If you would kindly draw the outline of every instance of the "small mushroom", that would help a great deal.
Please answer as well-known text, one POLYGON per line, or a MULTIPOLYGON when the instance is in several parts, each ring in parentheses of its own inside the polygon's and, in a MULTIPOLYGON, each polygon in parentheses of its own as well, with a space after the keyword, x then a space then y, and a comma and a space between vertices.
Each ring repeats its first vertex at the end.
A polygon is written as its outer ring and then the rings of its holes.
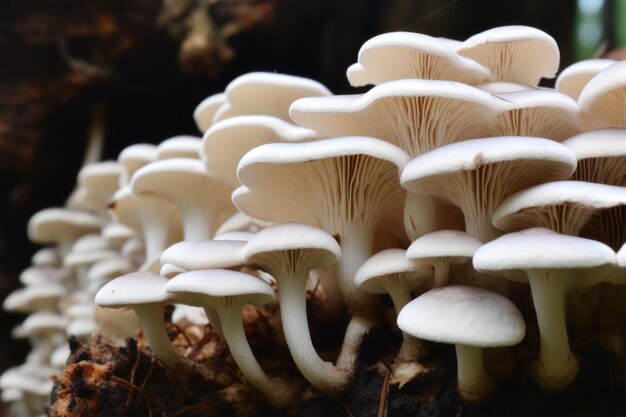
POLYGON ((483 348, 509 346, 519 343, 525 336, 525 325, 522 315, 510 300, 498 294, 481 288, 462 286, 447 286, 431 290, 414 299, 403 308, 398 317, 398 326, 405 332, 415 337, 442 343, 455 344, 458 370, 458 387, 461 395, 467 402, 478 403, 485 401, 493 389, 495 381, 486 373, 483 362, 483 348))

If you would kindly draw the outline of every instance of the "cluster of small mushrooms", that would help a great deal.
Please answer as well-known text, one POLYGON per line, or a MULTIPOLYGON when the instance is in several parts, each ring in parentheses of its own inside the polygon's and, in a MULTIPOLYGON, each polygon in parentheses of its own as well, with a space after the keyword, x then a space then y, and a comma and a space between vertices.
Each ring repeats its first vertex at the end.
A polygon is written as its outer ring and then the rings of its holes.
POLYGON ((203 137, 172 137, 159 145, 137 144, 124 149, 117 161, 84 166, 67 207, 42 210, 31 219, 28 233, 33 242, 52 245, 38 252, 20 278, 24 286, 5 300, 4 309, 31 313, 14 335, 31 339, 33 348, 25 365, 7 371, 0 380, 3 398, 36 415, 49 389, 48 374, 61 370, 68 353, 64 340, 69 333, 85 339, 96 330, 114 342, 134 333, 137 318, 154 354, 174 376, 199 372, 198 367, 174 348, 165 330, 163 307, 174 303, 173 322, 208 324, 224 338, 243 376, 274 408, 287 409, 294 394, 290 385, 263 370, 246 339, 241 315, 245 305, 278 302, 284 340, 300 373, 320 394, 340 398, 352 385, 364 336, 381 326, 398 327, 403 337, 393 364, 393 381, 402 385, 424 372, 420 362, 439 343, 456 345, 459 394, 470 403, 483 403, 498 384, 524 367, 543 390, 561 390, 576 379, 580 364, 576 346, 600 345, 620 356, 626 355, 626 187, 626 62, 594 59, 577 63, 560 72, 554 89, 537 86, 542 78, 555 78, 559 65, 559 50, 554 39, 540 30, 520 25, 491 29, 461 41, 403 32, 382 34, 366 41, 346 75, 352 86, 374 85, 364 94, 335 95, 314 80, 273 73, 247 73, 198 105, 194 117, 203 137), (324 301, 324 315, 340 323, 349 316, 343 344, 333 362, 320 358, 308 329, 307 294, 313 288, 324 301), (394 321, 385 320, 391 313, 379 294, 390 295, 394 321))

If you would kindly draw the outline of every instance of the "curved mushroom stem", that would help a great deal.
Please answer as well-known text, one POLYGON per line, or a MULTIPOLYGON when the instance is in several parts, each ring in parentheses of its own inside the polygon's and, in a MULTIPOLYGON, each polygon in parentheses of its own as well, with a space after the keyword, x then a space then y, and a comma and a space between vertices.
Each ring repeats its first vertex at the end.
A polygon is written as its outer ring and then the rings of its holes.
POLYGON ((535 365, 537 383, 542 387, 549 390, 558 390, 569 384, 575 377, 578 371, 578 364, 570 349, 566 325, 564 300, 565 292, 566 275, 562 271, 538 270, 529 270, 528 275, 540 333, 540 355, 535 365))
POLYGON ((163 305, 159 303, 153 304, 135 305, 133 308, 138 318, 143 329, 144 334, 152 350, 159 361, 171 372, 175 375, 183 370, 187 368, 180 354, 176 351, 167 334, 163 318, 163 305))
POLYGON ((458 373, 458 385, 461 396, 467 401, 473 403, 479 403, 485 400, 493 389, 495 384, 493 379, 486 373, 484 368, 482 348, 468 345, 456 345, 456 350, 458 373))
POLYGON ((183 227, 184 240, 197 240, 199 241, 212 239, 216 229, 213 220, 199 206, 198 208, 192 207, 181 207, 183 227))
POLYGON ((223 331, 218 312, 213 308, 208 306, 203 306, 204 310, 207 317, 209 321, 209 323, 218 334, 223 337, 223 331))
MULTIPOLYGON (((426 350, 426 348, 422 340, 419 339, 402 332, 403 340, 401 347, 396 359, 399 361, 404 362, 412 361, 422 356, 426 350)), ((388 292, 392 300, 397 315, 401 311, 403 307, 411 301, 410 291, 397 280, 398 285, 388 288, 388 292)))
POLYGON ((351 382, 350 373, 340 370, 328 362, 323 361, 317 353, 311 340, 306 312, 306 279, 308 274, 304 273, 304 277, 292 279, 279 279, 281 317, 286 341, 295 363, 305 378, 314 386, 329 396, 336 397, 346 390, 351 382))
POLYGON ((243 305, 236 303, 229 303, 228 307, 219 311, 219 316, 223 331, 223 335, 227 343, 232 356, 247 381, 264 395, 270 403, 278 408, 287 408, 291 399, 289 393, 292 391, 286 386, 281 386, 274 380, 270 380, 261 367, 255 357, 247 340, 243 325, 242 311, 243 305))
POLYGON ((341 351, 336 364, 337 368, 348 371, 353 376, 361 346, 364 338, 375 325, 373 321, 366 317, 361 315, 356 315, 351 318, 346 331, 341 351))

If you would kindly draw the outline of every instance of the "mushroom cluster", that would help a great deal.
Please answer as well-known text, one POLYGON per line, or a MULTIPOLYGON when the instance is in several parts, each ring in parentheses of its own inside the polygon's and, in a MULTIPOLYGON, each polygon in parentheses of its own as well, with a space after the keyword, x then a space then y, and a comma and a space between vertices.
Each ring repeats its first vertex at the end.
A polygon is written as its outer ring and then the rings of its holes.
POLYGON ((402 32, 382 34, 366 41, 346 75, 353 86, 373 86, 363 94, 335 95, 316 81, 280 74, 246 73, 198 105, 194 117, 203 137, 174 137, 157 146, 142 144, 127 147, 116 161, 85 166, 66 208, 44 210, 32 218, 28 233, 34 242, 54 245, 39 252, 21 278, 25 286, 5 300, 5 309, 33 313, 14 333, 31 339, 34 348, 26 364, 2 375, 3 399, 32 411, 31 396, 42 402, 41 392, 28 391, 16 376, 45 379, 40 373, 59 371, 68 352, 62 341, 66 333, 85 338, 97 331, 115 344, 132 333, 138 320, 154 354, 178 381, 211 377, 171 345, 163 318, 165 305, 174 304, 173 322, 209 326, 213 335, 224 339, 243 377, 276 409, 285 410, 317 393, 338 399, 354 385, 361 347, 369 333, 385 328, 398 335, 383 349, 391 354, 392 381, 401 386, 425 373, 424 360, 436 350, 435 342, 456 345, 459 394, 470 403, 485 402, 498 383, 527 371, 543 390, 561 390, 574 381, 581 363, 575 349, 595 343, 624 356, 626 321, 626 103, 626 63, 591 59, 562 70, 554 89, 537 86, 542 78, 555 78, 559 65, 559 50, 553 38, 538 29, 520 26, 494 28, 460 41, 402 32), (272 373, 263 367, 247 339, 242 319, 245 306, 275 304, 274 341, 287 349, 301 377, 272 373), (311 331, 320 317, 343 328, 343 341, 331 354, 321 351, 311 331), (306 396, 293 382, 293 378, 308 380, 306 396), (306 312, 314 304, 315 316, 306 312))

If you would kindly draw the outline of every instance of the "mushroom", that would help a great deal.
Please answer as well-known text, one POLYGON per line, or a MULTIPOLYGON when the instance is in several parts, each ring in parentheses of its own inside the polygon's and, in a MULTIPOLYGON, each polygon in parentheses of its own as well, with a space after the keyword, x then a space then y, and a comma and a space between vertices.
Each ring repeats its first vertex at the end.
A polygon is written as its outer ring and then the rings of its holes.
POLYGON ((626 186, 626 129, 614 128, 605 128, 582 133, 563 141, 562 144, 570 149, 578 160, 577 168, 571 178, 575 180, 622 186, 626 186))
POLYGON ((173 346, 167 334, 163 318, 163 309, 165 305, 173 302, 174 296, 165 291, 165 286, 169 280, 158 275, 148 272, 134 272, 119 277, 102 287, 95 297, 96 304, 109 308, 133 308, 141 324, 145 336, 152 350, 159 361, 177 378, 184 377, 189 367, 173 346))
POLYGON ((268 378, 257 361, 246 338, 243 325, 242 310, 245 304, 263 305, 274 301, 274 291, 268 284, 257 278, 250 275, 234 271, 214 269, 189 271, 178 275, 167 283, 166 290, 175 297, 177 301, 186 304, 205 307, 217 311, 222 328, 224 337, 229 347, 231 354, 247 381, 262 393, 271 404, 279 408, 288 408, 291 396, 289 387, 282 381, 268 378))
POLYGON ((393 32, 376 36, 370 39, 361 46, 358 55, 358 62, 350 66, 347 71, 347 78, 352 86, 376 85, 393 80, 414 78, 423 79, 451 80, 473 85, 480 84, 490 81, 491 77, 489 70, 473 60, 460 56, 456 51, 457 47, 446 41, 419 33, 401 32, 393 32))
POLYGON ((582 111, 586 129, 587 130, 610 127, 626 127, 626 106, 624 98, 626 94, 626 61, 621 61, 609 66, 600 72, 591 79, 582 90, 578 99, 578 103, 582 111))
POLYGON ((226 94, 222 93, 217 93, 206 98, 198 104, 194 111, 193 116, 199 131, 203 134, 212 125, 214 116, 217 111, 227 100, 226 94))
POLYGON ((571 151, 556 142, 545 139, 525 137, 499 137, 493 138, 470 140, 441 147, 415 158, 404 169, 401 175, 402 186, 414 193, 435 195, 450 201, 462 209, 465 218, 466 232, 483 242, 487 242, 497 237, 499 233, 491 224, 492 213, 504 198, 517 191, 535 184, 552 180, 565 179, 574 171, 576 161, 571 151))
POLYGON ((136 172, 132 179, 131 185, 133 193, 139 196, 145 195, 157 197, 173 202, 178 208, 182 218, 184 240, 206 240, 212 237, 220 224, 233 214, 235 210, 230 200, 232 186, 220 179, 207 173, 201 161, 188 158, 175 158, 154 162, 143 167, 136 172), (181 188, 181 182, 186 186, 181 188))
POLYGON ((157 146, 157 160, 163 160, 177 158, 187 158, 198 159, 200 158, 201 138, 193 136, 182 135, 180 136, 176 136, 165 140, 157 146))
POLYGON ((534 86, 538 85, 541 78, 554 78, 559 67, 560 53, 556 41, 546 33, 538 29, 526 26, 503 26, 490 29, 477 34, 467 39, 458 47, 457 52, 462 56, 470 58, 490 69, 493 77, 497 81, 502 81, 519 83, 534 86))
POLYGON ((458 370, 458 388, 461 395, 467 402, 480 403, 486 400, 494 387, 494 380, 485 372, 482 348, 510 346, 517 344, 525 337, 525 324, 522 315, 510 300, 500 295, 481 288, 462 286, 447 286, 433 289, 414 299, 403 308, 398 316, 398 326, 405 332, 415 337, 442 343, 455 344, 458 370))
POLYGON ((578 181, 555 181, 529 187, 514 194, 505 199, 493 213, 492 218, 493 225, 499 229, 506 231, 515 231, 535 227, 543 227, 561 233, 575 236, 579 234, 587 222, 595 214, 612 208, 621 206, 626 207, 626 188, 609 185, 578 181))
MULTIPOLYGON (((414 263, 407 260, 406 251, 401 249, 387 249, 372 256, 360 267, 355 276, 355 284, 366 291, 376 294, 389 294, 397 314, 411 301, 411 293, 432 278, 432 270, 427 265, 414 263)), ((399 361, 411 361, 419 358, 424 354, 425 348, 419 340, 411 337, 403 332, 403 342, 397 357, 399 361)))
POLYGON ((566 309, 564 302, 568 281, 575 278, 569 271, 580 269, 587 269, 615 263, 615 252, 604 244, 587 239, 559 234, 545 229, 535 228, 502 236, 482 246, 474 255, 473 262, 475 270, 496 273, 524 271, 528 277, 540 332, 540 353, 534 367, 535 378, 540 386, 548 390, 559 390, 566 386, 575 378, 578 371, 578 363, 570 349, 565 319, 566 309))
POLYGON ((156 160, 157 156, 157 146, 150 144, 135 144, 127 147, 119 154, 118 161, 122 166, 123 170, 120 176, 119 184, 121 188, 128 185, 131 177, 138 169, 147 164, 156 160))
POLYGON ((89 233, 96 233, 100 231, 101 222, 95 215, 81 211, 59 208, 49 208, 40 211, 33 216, 29 221, 28 226, 28 235, 31 241, 35 243, 48 244, 57 244, 61 256, 65 256, 69 251, 73 242, 83 235, 89 233))
POLYGON ((229 83, 225 90, 227 100, 214 114, 213 123, 235 116, 246 115, 267 115, 277 117, 290 122, 289 107, 292 102, 302 97, 325 96, 331 94, 329 90, 320 83, 306 78, 283 74, 260 72, 251 72, 238 77, 229 83))
MULTIPOLYGON (((306 289, 310 271, 316 268, 328 268, 334 265, 341 256, 340 247, 333 237, 321 230, 307 225, 295 223, 284 223, 271 226, 260 231, 247 243, 243 251, 243 257, 247 264, 256 265, 276 279, 280 294, 280 313, 286 342, 296 365, 305 378, 319 390, 330 396, 336 397, 345 392, 352 380, 351 370, 339 369, 319 357, 313 345, 309 331, 306 310, 306 289)), ((323 282, 324 289, 329 293, 330 302, 342 302, 333 296, 334 287, 328 288, 328 282, 323 282)), ((329 310, 334 311, 336 307, 330 305, 329 310)))
POLYGON ((460 231, 452 230, 442 230, 427 234, 414 241, 406 251, 406 258, 421 265, 431 265, 434 269, 434 287, 441 287, 448 284, 449 273, 451 265, 462 264, 470 260, 482 243, 472 236, 460 231))
POLYGON ((617 61, 610 59, 589 59, 577 62, 567 67, 560 73, 555 82, 555 89, 569 96, 575 100, 577 100, 582 90, 591 79, 600 72, 617 61))

